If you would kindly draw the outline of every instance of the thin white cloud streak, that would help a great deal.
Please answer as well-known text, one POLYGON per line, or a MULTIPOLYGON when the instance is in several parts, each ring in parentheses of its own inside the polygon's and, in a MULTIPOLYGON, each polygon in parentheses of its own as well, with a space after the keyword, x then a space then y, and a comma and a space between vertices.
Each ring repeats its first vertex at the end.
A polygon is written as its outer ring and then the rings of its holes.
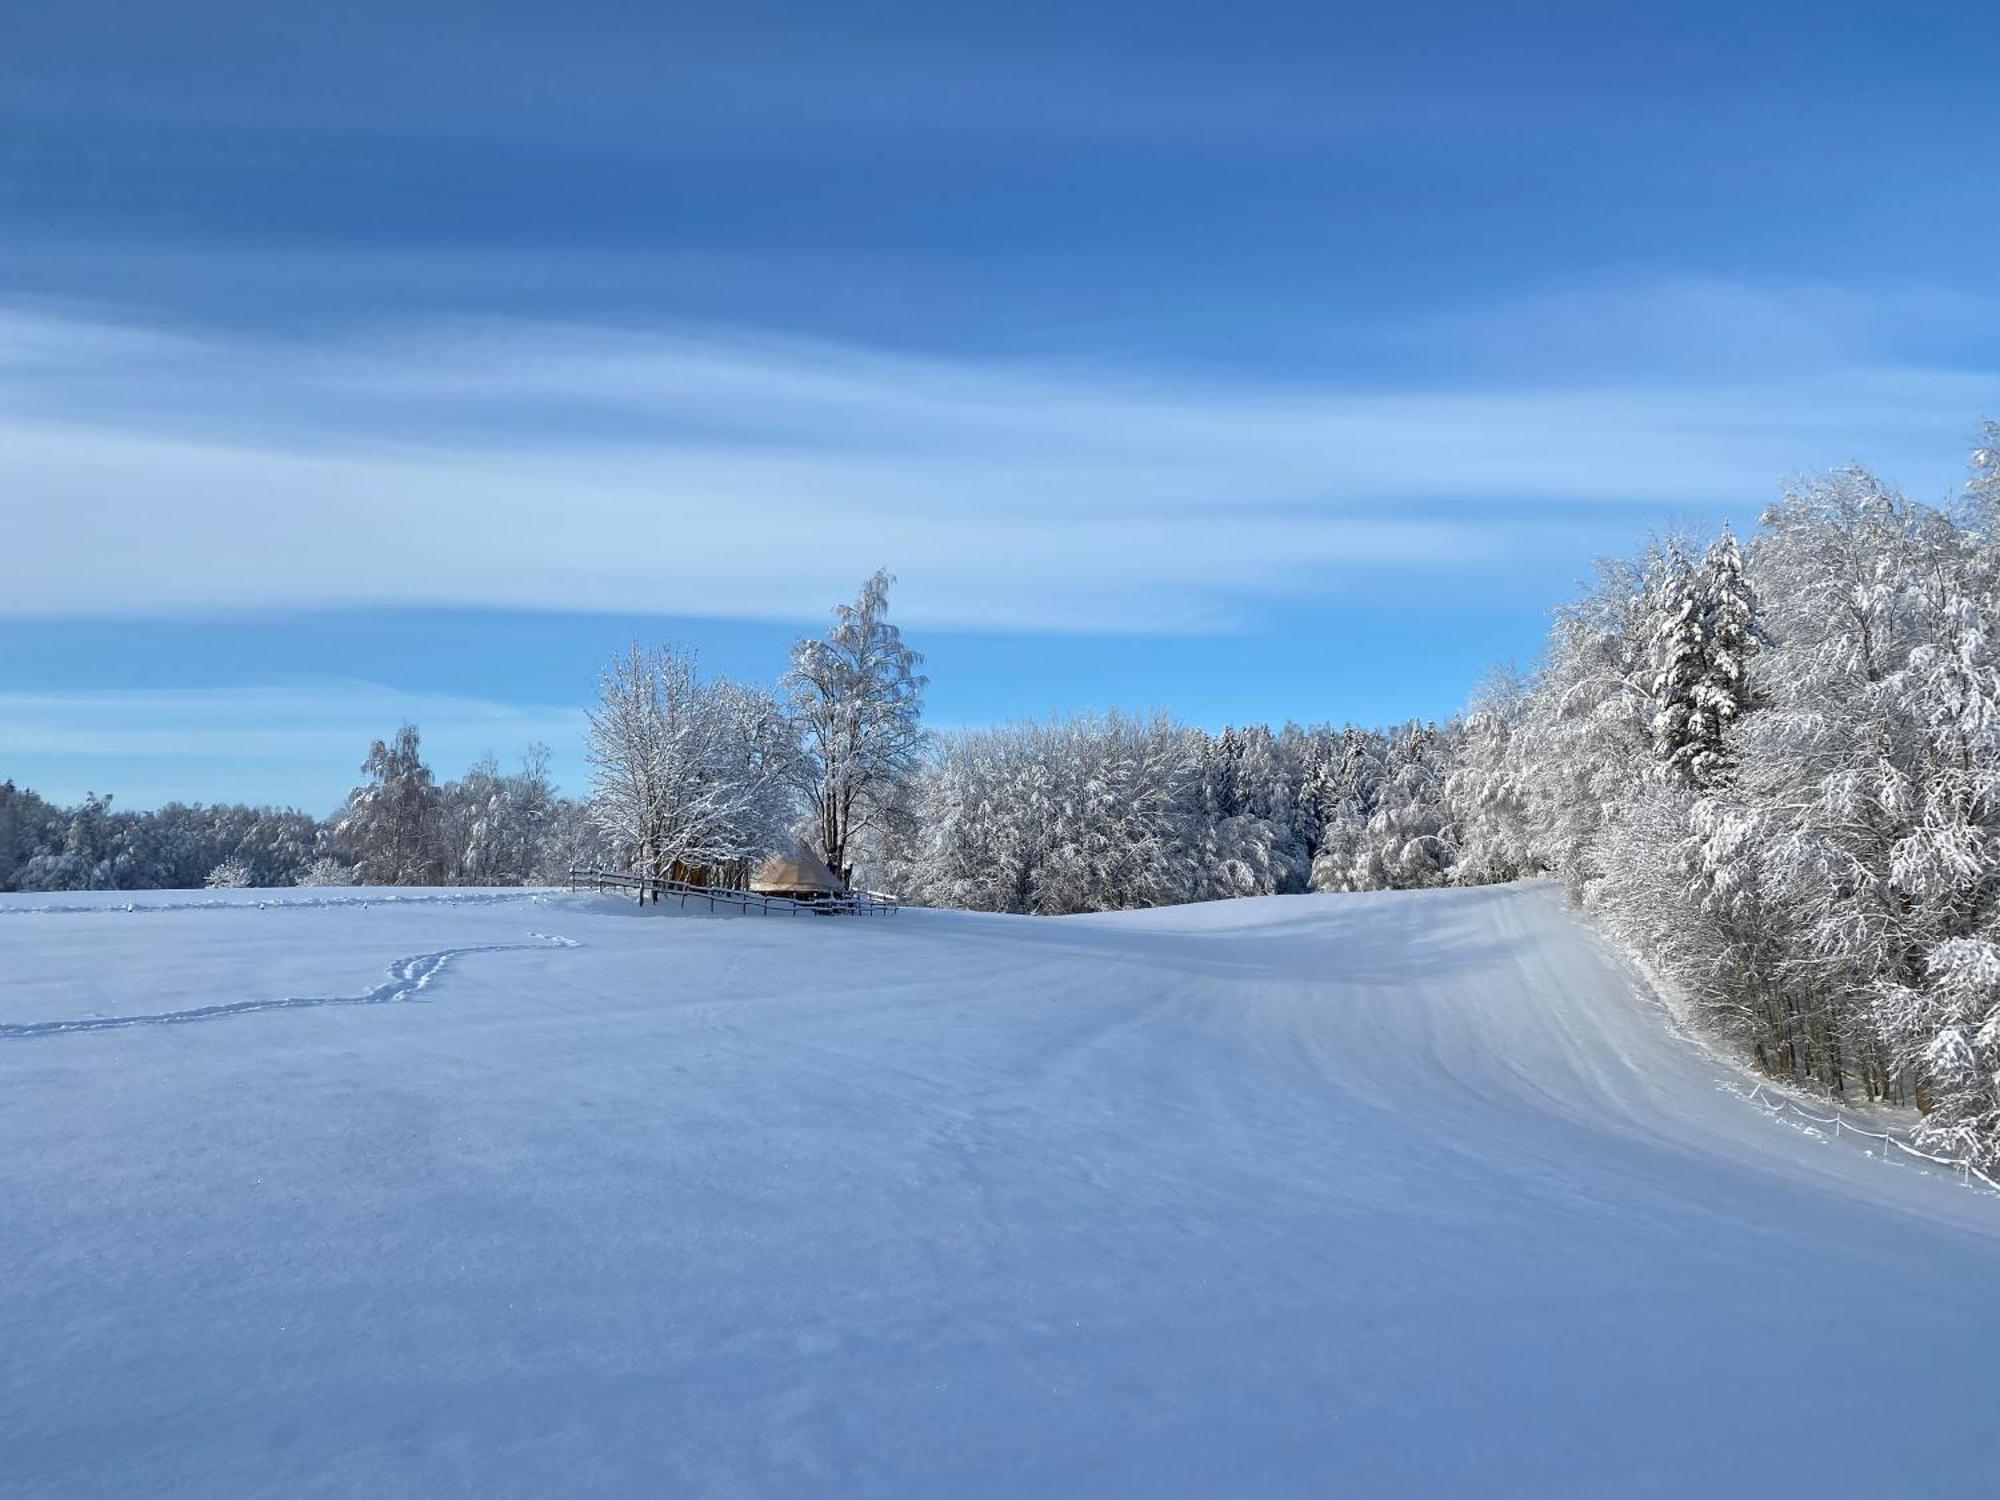
POLYGON ((10 532, 16 553, 0 614, 59 617, 325 605, 421 603, 785 618, 810 613, 880 562, 897 568, 907 617, 930 625, 1159 631, 1216 628, 1259 600, 1320 595, 1364 579, 1489 589, 1548 544, 1563 506, 1633 506, 1646 519, 1761 504, 1786 472, 1868 456, 1916 487, 1948 484, 1962 436, 1999 388, 1990 374, 1826 359, 1743 382, 1386 390, 1140 376, 1098 369, 902 355, 725 334, 635 334, 517 322, 312 346, 233 340, 19 311, 0 320, 0 486, 22 500, 10 532))

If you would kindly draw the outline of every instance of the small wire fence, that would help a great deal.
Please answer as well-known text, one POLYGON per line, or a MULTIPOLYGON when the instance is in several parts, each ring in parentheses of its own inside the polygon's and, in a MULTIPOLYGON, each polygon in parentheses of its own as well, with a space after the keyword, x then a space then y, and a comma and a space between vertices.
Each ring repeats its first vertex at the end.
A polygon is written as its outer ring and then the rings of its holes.
POLYGON ((766 915, 893 915, 901 906, 900 898, 886 893, 869 891, 835 893, 819 899, 803 899, 749 891, 697 885, 689 882, 610 871, 574 868, 568 871, 569 889, 622 890, 635 892, 642 903, 647 899, 676 901, 682 909, 705 902, 712 913, 726 908, 766 915))
POLYGON ((1867 1129, 1837 1112, 1827 1117, 1816 1114, 1765 1083, 1759 1081, 1747 1092, 1725 1084, 1728 1091, 1759 1106, 1774 1116, 1793 1116, 1830 1131, 1836 1139, 1850 1135, 1881 1143, 1880 1155, 1888 1160, 1892 1149, 1906 1157, 1943 1167, 1953 1172, 1967 1186, 1982 1185, 1987 1190, 2000 1195, 2000 1182, 1969 1161, 1935 1155, 1911 1145, 1890 1132, 1867 1129))

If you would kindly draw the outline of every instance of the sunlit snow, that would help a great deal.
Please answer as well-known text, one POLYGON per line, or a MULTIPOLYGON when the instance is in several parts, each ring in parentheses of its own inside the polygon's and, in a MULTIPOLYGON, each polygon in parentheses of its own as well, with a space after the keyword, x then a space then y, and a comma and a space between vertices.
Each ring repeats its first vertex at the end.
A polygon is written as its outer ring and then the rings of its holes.
POLYGON ((909 911, 883 922, 686 915, 559 893, 236 892, 0 898, 0 1492, 25 1494, 1262 1495, 1989 1495, 2000 1200, 1771 1118, 1727 1089, 1742 1080, 1689 1041, 1545 886, 1268 899, 1064 920, 909 911))

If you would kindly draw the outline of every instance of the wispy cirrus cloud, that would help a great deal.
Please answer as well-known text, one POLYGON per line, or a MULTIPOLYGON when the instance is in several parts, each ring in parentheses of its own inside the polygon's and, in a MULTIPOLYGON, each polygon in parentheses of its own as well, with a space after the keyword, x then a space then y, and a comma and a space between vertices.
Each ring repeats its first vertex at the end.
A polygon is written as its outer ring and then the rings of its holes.
MULTIPOLYGON (((1263 600, 1297 600, 1344 587, 1497 590, 1587 509, 1659 518, 1755 507, 1789 471, 1868 456, 1921 491, 1948 484, 1963 434, 2000 388, 1991 369, 1883 358, 1827 317, 1798 357, 1749 361, 1707 349, 1570 382, 1487 369, 1476 382, 1253 379, 982 356, 895 353, 722 330, 629 331, 520 320, 430 324, 396 333, 286 342, 17 308, 0 319, 0 482, 19 498, 7 615, 41 617, 414 603, 783 618, 806 614, 885 560, 904 576, 900 605, 914 621, 972 627, 1164 631, 1217 628, 1263 600)), ((1658 341, 1671 321, 1630 300, 1496 311, 1474 340, 1482 352, 1518 342, 1537 317, 1573 343, 1619 314, 1658 341)), ((1774 327, 1811 316, 1737 292, 1774 327)))

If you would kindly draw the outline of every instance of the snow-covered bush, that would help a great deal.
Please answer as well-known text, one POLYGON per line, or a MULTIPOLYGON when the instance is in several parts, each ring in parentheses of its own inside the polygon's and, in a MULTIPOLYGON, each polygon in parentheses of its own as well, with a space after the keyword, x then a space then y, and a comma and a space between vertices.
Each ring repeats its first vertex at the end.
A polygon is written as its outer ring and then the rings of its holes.
POLYGON ((355 883, 355 873, 352 866, 332 857, 323 856, 313 860, 301 873, 298 880, 299 886, 318 887, 331 887, 350 886, 355 883))
POLYGON ((204 879, 204 887, 212 889, 244 889, 255 885, 254 874, 247 861, 233 857, 212 868, 204 879))

